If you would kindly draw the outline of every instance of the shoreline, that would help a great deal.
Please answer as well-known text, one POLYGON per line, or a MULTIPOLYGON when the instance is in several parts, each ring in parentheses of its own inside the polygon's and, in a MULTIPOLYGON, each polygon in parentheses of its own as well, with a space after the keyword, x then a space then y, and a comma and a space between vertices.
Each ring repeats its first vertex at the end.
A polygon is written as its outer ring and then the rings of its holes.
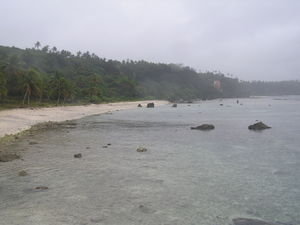
POLYGON ((120 110, 131 109, 136 108, 139 103, 145 108, 147 103, 152 102, 157 106, 162 105, 168 104, 168 101, 158 100, 153 101, 144 101, 122 102, 114 103, 98 104, 94 104, 78 106, 63 106, 47 108, 37 108, 15 109, 6 110, 0 111, 0 140, 8 136, 12 136, 23 132, 30 129, 34 126, 42 123, 53 122, 61 122, 69 120, 74 120, 82 118, 88 116, 106 113, 115 111, 120 110))

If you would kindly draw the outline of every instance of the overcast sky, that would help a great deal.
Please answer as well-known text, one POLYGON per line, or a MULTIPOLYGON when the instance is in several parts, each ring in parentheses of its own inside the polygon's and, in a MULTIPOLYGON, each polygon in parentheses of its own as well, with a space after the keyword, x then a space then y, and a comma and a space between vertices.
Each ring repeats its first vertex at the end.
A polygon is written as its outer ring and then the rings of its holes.
POLYGON ((105 0, 0 0, 0 45, 22 47, 20 48, 32 47, 37 40, 43 45, 55 46, 59 49, 65 49, 73 52, 82 51, 91 51, 101 57, 121 60, 122 59, 145 60, 154 62, 179 63, 192 67, 199 71, 220 71, 226 74, 228 73, 243 80, 273 80, 300 79, 300 0, 105 0))

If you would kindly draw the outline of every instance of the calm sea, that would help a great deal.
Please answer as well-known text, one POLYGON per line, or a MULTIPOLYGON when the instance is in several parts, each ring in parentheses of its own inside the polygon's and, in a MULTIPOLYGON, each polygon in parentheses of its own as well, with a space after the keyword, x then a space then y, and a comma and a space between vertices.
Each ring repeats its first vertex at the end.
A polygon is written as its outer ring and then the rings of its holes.
POLYGON ((300 97, 288 97, 265 97, 245 99, 239 99, 238 105, 234 99, 208 101, 191 104, 178 104, 177 109, 167 105, 151 109, 140 108, 87 117, 56 129, 43 130, 33 136, 25 137, 9 147, 22 150, 22 159, 0 164, 0 225, 86 225, 90 224, 121 225, 232 225, 232 219, 237 217, 256 218, 274 223, 300 225, 300 97), (262 121, 273 128, 258 132, 248 130, 247 126, 257 121, 262 121), (215 130, 209 131, 190 130, 190 127, 200 125, 204 123, 215 124, 215 130), (147 152, 140 153, 135 150, 140 146, 147 148, 147 152), (30 175, 22 177, 17 175, 22 169, 30 175), (77 159, 72 156, 77 153, 81 153, 83 158, 77 159), (34 190, 39 186, 47 186, 47 190, 34 190))

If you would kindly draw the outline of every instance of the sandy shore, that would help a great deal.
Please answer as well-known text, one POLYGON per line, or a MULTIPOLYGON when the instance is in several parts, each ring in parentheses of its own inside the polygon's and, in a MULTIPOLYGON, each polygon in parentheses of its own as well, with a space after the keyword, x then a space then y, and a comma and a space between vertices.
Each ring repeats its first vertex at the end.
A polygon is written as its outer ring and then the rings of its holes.
MULTIPOLYGON (((104 104, 95 104, 80 106, 67 106, 46 108, 24 109, 17 109, 0 111, 0 138, 5 136, 18 133, 31 128, 31 126, 41 123, 50 121, 55 122, 61 122, 61 121, 77 119, 87 116, 120 110, 136 108, 138 104, 145 106, 149 101, 137 101, 135 102, 124 102, 104 104)), ((167 101, 150 101, 156 103, 154 105, 160 105, 167 104, 167 101)))

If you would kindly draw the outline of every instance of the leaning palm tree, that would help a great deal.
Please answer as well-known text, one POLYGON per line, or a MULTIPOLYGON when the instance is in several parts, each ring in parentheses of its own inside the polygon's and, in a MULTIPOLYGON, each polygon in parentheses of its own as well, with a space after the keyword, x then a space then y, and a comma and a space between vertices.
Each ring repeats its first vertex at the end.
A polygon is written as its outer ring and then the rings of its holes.
POLYGON ((30 70, 24 74, 23 79, 23 86, 24 90, 23 105, 24 105, 27 98, 27 103, 29 106, 30 102, 30 99, 32 95, 40 95, 41 93, 41 87, 42 85, 40 77, 38 72, 32 69, 30 70))

